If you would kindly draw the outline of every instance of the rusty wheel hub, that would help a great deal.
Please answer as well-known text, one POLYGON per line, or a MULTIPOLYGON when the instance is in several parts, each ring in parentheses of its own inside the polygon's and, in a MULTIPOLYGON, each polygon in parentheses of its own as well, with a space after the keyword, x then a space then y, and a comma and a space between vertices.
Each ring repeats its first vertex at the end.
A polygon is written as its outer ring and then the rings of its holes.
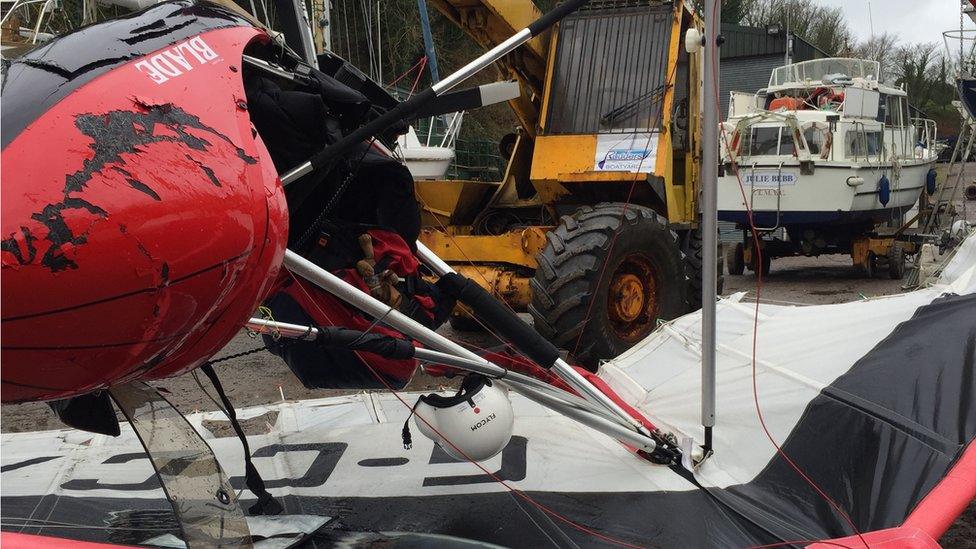
POLYGON ((608 312, 610 323, 617 337, 628 342, 636 341, 647 335, 653 327, 653 322, 657 315, 656 284, 654 270, 648 258, 642 254, 636 253, 627 256, 615 270, 610 281, 608 296, 608 312))
POLYGON ((615 278, 611 291, 613 297, 611 315, 616 321, 631 322, 637 319, 643 307, 645 298, 643 286, 640 280, 633 274, 627 273, 615 278))

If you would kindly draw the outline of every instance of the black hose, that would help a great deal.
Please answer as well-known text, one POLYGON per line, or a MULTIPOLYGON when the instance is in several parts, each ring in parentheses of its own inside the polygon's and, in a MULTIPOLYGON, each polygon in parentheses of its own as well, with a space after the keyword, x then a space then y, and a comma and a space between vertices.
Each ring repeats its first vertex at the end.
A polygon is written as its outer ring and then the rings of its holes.
POLYGON ((315 342, 324 347, 333 347, 373 353, 389 359, 409 359, 414 357, 415 349, 411 341, 382 334, 335 327, 321 327, 317 327, 318 334, 315 342))
POLYGON ((549 369, 559 357, 559 352, 556 347, 480 286, 469 279, 456 273, 448 273, 439 280, 438 285, 441 289, 470 308, 479 319, 485 322, 491 329, 509 340, 528 357, 541 366, 549 369))

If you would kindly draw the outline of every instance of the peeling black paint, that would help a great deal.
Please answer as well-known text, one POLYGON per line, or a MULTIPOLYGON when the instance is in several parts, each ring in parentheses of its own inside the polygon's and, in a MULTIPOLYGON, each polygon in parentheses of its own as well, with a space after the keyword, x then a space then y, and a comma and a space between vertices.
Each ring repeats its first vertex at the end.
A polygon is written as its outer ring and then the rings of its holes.
MULTIPOLYGON (((84 162, 83 169, 66 177, 65 193, 77 192, 83 189, 93 174, 99 172, 108 164, 125 164, 121 154, 137 152, 142 147, 161 142, 181 142, 191 149, 204 152, 212 143, 188 132, 192 128, 212 134, 233 146, 239 156, 244 152, 228 138, 212 128, 202 123, 199 118, 171 104, 155 105, 140 104, 145 108, 142 112, 118 110, 103 114, 83 114, 76 117, 75 123, 81 132, 94 140, 90 147, 96 154, 84 162), (154 131, 157 124, 164 127, 177 135, 162 135, 154 131)), ((131 177, 130 172, 122 171, 123 175, 131 177)))
POLYGON ((63 216, 63 211, 81 209, 86 210, 97 218, 107 218, 107 212, 83 199, 70 197, 66 193, 64 201, 54 204, 48 204, 40 212, 34 213, 31 217, 42 224, 49 230, 45 239, 50 243, 41 260, 41 264, 55 273, 70 268, 77 268, 77 264, 62 253, 62 246, 67 244, 79 245, 87 242, 87 230, 79 235, 75 235, 68 226, 63 216))
POLYGON ((143 183, 137 180, 131 178, 127 178, 126 182, 133 188, 148 195, 156 201, 160 201, 161 199, 159 195, 151 188, 143 183))
MULTIPOLYGON (((204 152, 213 143, 189 132, 195 130, 205 132, 231 145, 239 157, 252 164, 257 161, 227 137, 180 108, 169 104, 159 105, 144 105, 141 111, 118 110, 103 114, 82 114, 76 117, 75 124, 82 133, 93 140, 89 147, 94 151, 93 157, 85 160, 81 169, 66 176, 62 201, 47 205, 30 217, 46 226, 48 244, 40 263, 54 272, 78 268, 77 264, 64 254, 64 245, 81 245, 87 242, 88 233, 96 220, 106 218, 109 214, 102 208, 74 195, 85 191, 92 177, 108 167, 124 176, 129 186, 157 201, 162 199, 154 189, 133 177, 131 172, 122 167, 127 162, 123 155, 139 153, 154 143, 171 142, 181 143, 193 150, 204 152), (87 210, 94 217, 87 229, 75 235, 64 219, 64 210, 87 210), (157 127, 165 128, 167 133, 156 132, 157 127)), ((10 250, 20 264, 32 263, 35 253, 24 255, 11 234, 3 243, 3 250, 10 250)), ((187 155, 204 173, 213 184, 221 187, 213 170, 199 161, 187 155)), ((125 233, 125 228, 120 225, 120 231, 125 233)))
MULTIPOLYGON (((126 182, 133 188, 146 194, 157 201, 161 200, 158 194, 149 186, 134 178, 130 172, 118 166, 113 166, 111 169, 121 174, 126 178, 126 182)), ((123 234, 125 233, 125 229, 124 225, 120 225, 120 229, 123 234)))
POLYGON ((189 155, 185 155, 187 159, 193 162, 201 169, 211 182, 211 183, 217 187, 221 187, 221 185, 213 170, 207 166, 197 160, 193 158, 189 155))
MULTIPOLYGON (((133 37, 127 38, 123 38, 122 41, 128 44, 133 45, 142 42, 166 36, 176 31, 192 25, 196 23, 196 19, 194 18, 167 28, 161 28, 157 30, 148 29, 149 25, 132 30, 133 37)), ((161 21, 157 23, 163 23, 161 21)))
POLYGON ((128 61, 142 57, 191 37, 226 27, 253 27, 251 23, 238 14, 223 6, 191 0, 176 0, 155 5, 145 10, 84 27, 45 43, 13 61, 7 68, 3 86, 4 107, 0 115, 3 130, 0 134, 0 147, 5 148, 31 123, 54 105, 85 84, 128 61))
POLYGON ((36 258, 36 249, 33 242, 37 240, 28 228, 21 225, 20 229, 23 236, 26 249, 26 257, 24 254, 13 233, 7 238, 0 241, 0 250, 12 253, 20 265, 29 264, 36 258))

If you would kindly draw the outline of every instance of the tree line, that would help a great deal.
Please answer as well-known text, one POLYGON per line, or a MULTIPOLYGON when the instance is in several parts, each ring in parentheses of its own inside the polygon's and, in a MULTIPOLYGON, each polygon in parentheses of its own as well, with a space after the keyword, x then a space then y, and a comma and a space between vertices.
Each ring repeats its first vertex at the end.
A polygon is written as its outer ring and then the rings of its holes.
POLYGON ((815 0, 724 0, 723 5, 722 22, 755 27, 777 24, 810 43, 829 55, 870 59, 880 63, 882 76, 887 83, 905 87, 914 106, 926 116, 938 122, 941 135, 952 135, 958 132, 959 116, 951 102, 957 98, 953 78, 958 57, 944 50, 943 45, 936 42, 903 43, 896 34, 884 31, 859 42, 844 16, 842 8, 819 5, 815 0))
MULTIPOLYGON (((762 28, 777 23, 829 55, 858 57, 879 61, 885 82, 905 87, 915 107, 927 116, 938 121, 941 135, 952 135, 958 131, 958 115, 951 103, 956 97, 953 81, 954 61, 939 43, 902 43, 896 34, 881 32, 866 40, 858 40, 840 7, 823 6, 812 0, 722 0, 722 22, 762 28)), ((332 33, 334 49, 365 71, 370 65, 369 55, 382 56, 383 80, 387 83, 406 72, 425 56, 417 0, 332 0, 332 33), (363 34, 367 21, 373 25, 373 40, 368 42, 363 34)), ((432 32, 442 76, 462 66, 483 51, 458 28, 434 9, 429 8, 432 32)), ((465 120, 461 138, 497 138, 511 131, 516 121, 504 104, 473 112, 465 120)), ((417 82, 418 90, 430 84, 429 71, 422 71, 417 82)), ((558 0, 534 0, 541 10, 551 9, 558 0)), ((414 83, 416 74, 408 74, 397 85, 409 87, 414 83)), ((476 79, 478 83, 490 81, 498 76, 486 71, 476 79)))

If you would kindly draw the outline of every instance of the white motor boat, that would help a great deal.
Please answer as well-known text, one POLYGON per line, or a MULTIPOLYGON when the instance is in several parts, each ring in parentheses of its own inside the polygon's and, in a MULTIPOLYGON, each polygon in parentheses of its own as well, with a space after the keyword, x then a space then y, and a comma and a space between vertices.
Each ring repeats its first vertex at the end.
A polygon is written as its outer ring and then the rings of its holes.
MULTIPOLYGON (((754 94, 732 92, 728 120, 722 124, 721 155, 725 168, 718 185, 719 220, 734 222, 743 229, 749 227, 748 210, 758 231, 770 236, 775 232, 786 237, 769 240, 762 267, 766 272, 769 258, 785 255, 850 252, 854 243, 884 223, 900 225, 925 188, 935 186, 936 122, 910 116, 907 91, 882 83, 878 61, 844 58, 827 58, 786 65, 773 70, 768 87, 754 94)), ((742 264, 743 246, 737 246, 729 265, 742 264)), ((744 238, 745 264, 750 263, 749 238, 744 238)))
POLYGON ((414 179, 444 179, 455 156, 455 152, 452 139, 447 142, 430 145, 421 142, 414 127, 410 126, 406 134, 400 136, 397 141, 397 151, 402 157, 414 179))

